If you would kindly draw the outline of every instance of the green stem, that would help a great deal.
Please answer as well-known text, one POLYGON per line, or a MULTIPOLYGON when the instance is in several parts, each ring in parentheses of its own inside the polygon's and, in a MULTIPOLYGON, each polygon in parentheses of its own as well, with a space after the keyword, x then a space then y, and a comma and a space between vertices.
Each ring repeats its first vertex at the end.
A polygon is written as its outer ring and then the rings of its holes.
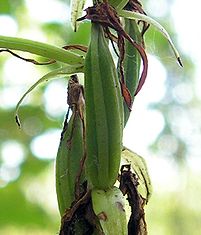
POLYGON ((26 39, 18 38, 14 37, 0 36, 0 48, 5 48, 14 50, 18 50, 27 52, 41 56, 61 62, 72 65, 77 64, 83 64, 84 60, 83 56, 77 55, 74 53, 65 50, 61 48, 55 47, 55 46, 44 43, 26 39))

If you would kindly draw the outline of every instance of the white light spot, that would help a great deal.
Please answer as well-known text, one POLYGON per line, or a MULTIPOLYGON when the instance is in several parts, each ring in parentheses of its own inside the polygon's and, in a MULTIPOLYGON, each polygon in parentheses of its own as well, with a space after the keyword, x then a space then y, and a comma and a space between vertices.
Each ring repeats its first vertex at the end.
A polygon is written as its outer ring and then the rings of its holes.
POLYGON ((21 86, 7 86, 3 88, 0 94, 0 98, 1 102, 0 103, 0 107, 5 109, 5 108, 7 109, 15 107, 19 99, 23 93, 24 91, 21 86))
POLYGON ((158 157, 153 155, 149 155, 146 159, 148 166, 149 171, 153 186, 154 190, 154 192, 165 192, 165 193, 169 192, 173 192, 177 190, 181 187, 181 178, 179 177, 179 173, 180 173, 178 168, 174 161, 169 158, 165 158, 162 156, 158 157))
POLYGON ((24 152, 22 147, 18 142, 12 141, 7 141, 3 143, 1 149, 1 156, 0 177, 0 187, 4 187, 8 183, 15 180, 19 177, 20 173, 20 167, 19 169, 20 164, 24 161, 24 152))
MULTIPOLYGON (((161 63, 156 57, 149 55, 148 60, 149 58, 149 70, 148 75, 145 82, 144 87, 143 85, 142 89, 136 97, 136 98, 141 100, 139 101, 145 104, 142 105, 147 105, 153 102, 159 102, 163 97, 165 93, 165 88, 166 90, 165 83, 167 74, 165 69, 163 65, 161 63)), ((134 106, 135 108, 135 104, 134 102, 134 106)))
POLYGON ((62 115, 66 112, 68 107, 67 104, 67 82, 63 83, 59 81, 54 81, 50 83, 49 83, 46 88, 44 94, 45 109, 48 114, 53 117, 58 117, 62 115))
POLYGON ((6 15, 0 15, 0 35, 9 36, 15 36, 17 32, 18 28, 18 27, 15 20, 10 16, 6 15))
POLYGON ((151 0, 153 1, 148 1, 147 6, 147 10, 148 8, 149 13, 155 17, 164 17, 167 13, 167 12, 169 5, 167 1, 165 0, 151 0))
POLYGON ((7 185, 5 184, 11 182, 9 181, 13 181, 15 180, 19 177, 20 173, 20 171, 19 167, 8 167, 2 166, 0 169, 0 187, 3 187, 7 185))
MULTIPOLYGON (((13 57, 10 57, 5 63, 3 70, 3 77, 2 75, 4 87, 2 90, 0 94, 0 98, 1 102, 0 104, 3 108, 7 108, 16 106, 17 103, 26 90, 27 91, 30 86, 41 76, 39 70, 33 68, 33 65, 13 57)), ((23 103, 27 101, 27 98, 23 103)), ((25 58, 28 55, 26 54, 25 58)))
POLYGON ((24 181, 23 190, 25 193, 26 198, 32 203, 35 203, 39 205, 47 211, 47 213, 53 214, 53 216, 55 216, 55 212, 58 213, 58 207, 56 195, 55 184, 55 178, 53 173, 54 169, 54 164, 52 164, 40 174, 35 177, 26 179, 26 181, 24 181))
POLYGON ((162 130, 164 126, 164 119, 162 115, 159 111, 145 110, 141 109, 140 111, 139 109, 134 112, 132 112, 132 113, 124 131, 124 145, 129 148, 132 149, 137 152, 141 152, 143 148, 144 149, 148 148, 149 145, 153 143, 159 134, 162 130))
MULTIPOLYGON (((26 85, 24 84, 30 85, 31 82, 36 81, 36 80, 40 75, 39 71, 36 68, 35 70, 32 63, 28 63, 19 59, 15 57, 11 56, 8 60, 6 60, 3 70, 4 74, 3 76, 4 84, 7 85, 13 86, 16 85, 26 85)), ((18 53, 26 58, 33 58, 33 56, 29 54, 25 53, 25 54, 20 52, 18 53)))
POLYGON ((178 84, 175 88, 174 86, 173 95, 174 97, 179 104, 185 104, 189 103, 192 99, 193 98, 193 94, 192 87, 191 88, 190 84, 186 83, 182 83, 178 84))
POLYGON ((182 49, 185 52, 189 55, 194 57, 200 58, 200 50, 198 50, 198 45, 200 44, 201 38, 201 32, 199 23, 200 21, 200 1, 195 0, 191 0, 190 5, 194 7, 192 12, 189 8, 189 1, 177 0, 172 5, 172 9, 171 11, 174 22, 175 32, 179 32, 178 35, 178 41, 179 45, 182 49))
POLYGON ((178 146, 178 142, 176 137, 172 135, 164 135, 160 137, 157 145, 158 149, 160 155, 166 157, 172 157, 177 150, 178 146))
POLYGON ((42 0, 44 1, 38 0, 31 1, 29 0, 25 0, 26 4, 29 11, 30 16, 38 21, 45 23, 48 22, 54 21, 63 23, 68 21, 70 19, 69 14, 69 9, 67 4, 54 0, 42 0))
POLYGON ((6 141, 8 142, 4 142, 1 149, 1 156, 3 163, 4 166, 7 167, 18 167, 24 160, 24 152, 21 144, 18 143, 14 141, 6 141))
POLYGON ((150 68, 148 76, 146 81, 142 89, 136 97, 134 101, 133 108, 128 122, 124 131, 124 145, 129 148, 135 151, 140 152, 145 152, 149 145, 153 143, 158 135, 162 130, 164 126, 164 119, 162 114, 158 111, 148 110, 147 107, 153 102, 159 102, 165 94, 165 88, 166 72, 164 68, 157 58, 150 56, 149 60, 150 68))
POLYGON ((32 140, 31 145, 31 150, 35 156, 41 159, 53 159, 56 157, 57 151, 59 145, 60 135, 61 130, 59 129, 53 129, 49 130, 43 134, 38 136, 32 140))
POLYGON ((175 106, 177 105, 173 106, 167 115, 168 115, 169 120, 172 120, 171 124, 171 128, 174 134, 178 137, 185 141, 186 141, 190 138, 189 137, 191 138, 193 131, 193 127, 192 123, 191 118, 187 110, 180 106, 175 106))

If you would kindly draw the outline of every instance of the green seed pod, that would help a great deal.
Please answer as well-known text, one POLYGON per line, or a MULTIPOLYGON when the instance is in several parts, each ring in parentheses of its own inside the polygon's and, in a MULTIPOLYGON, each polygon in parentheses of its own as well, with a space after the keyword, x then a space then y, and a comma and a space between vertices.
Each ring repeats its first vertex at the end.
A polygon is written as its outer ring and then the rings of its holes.
POLYGON ((66 209, 70 208, 71 204, 76 198, 76 186, 78 178, 81 173, 81 166, 80 162, 84 156, 83 135, 83 117, 82 113, 84 105, 83 94, 83 87, 79 83, 74 80, 77 77, 73 77, 69 82, 68 93, 68 103, 72 111, 72 114, 68 123, 66 118, 61 136, 60 143, 56 159, 56 188, 59 210, 62 217, 66 209))
MULTIPOLYGON (((126 39, 125 44, 125 48, 124 69, 124 73, 126 84, 127 87, 130 92, 132 99, 133 101, 136 89, 138 85, 140 75, 139 72, 140 72, 141 60, 140 55, 136 48, 129 42, 126 39)), ((125 31, 131 36, 133 40, 139 44, 141 44, 142 40, 141 34, 138 28, 136 21, 134 20, 125 19, 125 31)), ((130 115, 130 111, 125 103, 124 104, 124 126, 125 126, 127 122, 130 115)))
POLYGON ((85 89, 86 111, 86 147, 87 151, 86 172, 89 182, 92 187, 96 187, 100 189, 105 189, 113 186, 117 178, 120 164, 122 141, 123 115, 123 103, 116 69, 108 46, 108 42, 105 38, 102 26, 96 23, 92 23, 91 36, 91 41, 85 60, 85 89))
POLYGON ((92 199, 93 209, 100 222, 102 228, 105 235, 118 235, 116 234, 126 235, 127 233, 127 225, 125 207, 125 200, 122 193, 119 188, 113 187, 106 191, 104 190, 98 190, 96 189, 92 190, 92 199))

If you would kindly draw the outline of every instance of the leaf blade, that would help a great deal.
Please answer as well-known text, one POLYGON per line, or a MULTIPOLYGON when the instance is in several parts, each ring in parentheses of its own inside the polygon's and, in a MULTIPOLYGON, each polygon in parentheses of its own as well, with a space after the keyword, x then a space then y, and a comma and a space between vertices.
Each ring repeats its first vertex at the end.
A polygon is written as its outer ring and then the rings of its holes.
POLYGON ((34 83, 22 96, 18 102, 15 109, 15 118, 16 122, 20 128, 20 121, 18 113, 20 106, 21 105, 23 101, 29 93, 33 91, 37 86, 44 82, 48 82, 51 79, 55 79, 59 78, 64 77, 67 75, 73 74, 76 73, 83 72, 83 66, 78 65, 76 66, 68 66, 70 65, 57 69, 56 69, 48 73, 34 83))
POLYGON ((84 60, 83 56, 78 55, 74 53, 58 47, 49 44, 31 40, 27 39, 12 37, 4 36, 0 36, 0 48, 4 48, 14 50, 24 51, 27 52, 41 56, 55 60, 61 62, 72 65, 79 64, 83 64, 84 60))
POLYGON ((152 18, 146 15, 136 12, 124 10, 119 10, 118 13, 120 16, 126 18, 131 19, 135 19, 144 21, 152 25, 168 40, 169 44, 170 45, 175 56, 180 66, 183 67, 183 66, 180 55, 169 34, 165 28, 162 25, 152 18))

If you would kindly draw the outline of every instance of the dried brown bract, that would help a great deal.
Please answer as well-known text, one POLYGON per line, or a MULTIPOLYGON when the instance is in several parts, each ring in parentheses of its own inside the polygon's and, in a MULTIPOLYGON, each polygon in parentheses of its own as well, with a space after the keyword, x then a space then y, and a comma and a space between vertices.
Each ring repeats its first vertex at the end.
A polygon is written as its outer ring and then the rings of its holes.
POLYGON ((128 223, 128 235, 147 235, 147 228, 145 220, 144 207, 146 203, 145 199, 141 197, 137 190, 138 183, 138 179, 137 179, 135 174, 131 172, 130 165, 123 165, 121 168, 120 183, 120 187, 119 187, 123 194, 123 195, 127 195, 127 197, 129 204, 131 208, 131 214, 130 219, 128 223))
MULTIPOLYGON (((146 12, 143 10, 142 5, 138 0, 129 0, 129 1, 125 7, 125 10, 133 11, 136 12, 146 15, 146 12)), ((143 21, 138 21, 138 23, 142 23, 143 26, 142 27, 141 33, 142 37, 142 39, 145 33, 148 29, 150 25, 147 22, 143 21)), ((143 45, 144 47, 144 44, 143 45)))
POLYGON ((103 26, 106 33, 110 39, 114 38, 110 32, 109 28, 111 28, 115 30, 117 34, 117 44, 119 51, 119 71, 121 76, 121 80, 120 82, 121 86, 122 94, 127 105, 129 109, 131 109, 132 103, 132 99, 129 91, 126 86, 124 77, 124 73, 123 64, 125 52, 125 42, 124 44, 125 39, 129 41, 138 51, 139 52, 143 62, 143 68, 138 87, 137 88, 135 95, 137 95, 145 81, 147 75, 148 63, 147 57, 143 47, 134 41, 125 31, 122 25, 119 17, 117 13, 113 7, 109 5, 109 4, 106 0, 105 2, 97 4, 92 7, 87 8, 86 11, 87 14, 83 17, 77 20, 82 20, 87 19, 91 20, 93 22, 101 24, 103 26))

